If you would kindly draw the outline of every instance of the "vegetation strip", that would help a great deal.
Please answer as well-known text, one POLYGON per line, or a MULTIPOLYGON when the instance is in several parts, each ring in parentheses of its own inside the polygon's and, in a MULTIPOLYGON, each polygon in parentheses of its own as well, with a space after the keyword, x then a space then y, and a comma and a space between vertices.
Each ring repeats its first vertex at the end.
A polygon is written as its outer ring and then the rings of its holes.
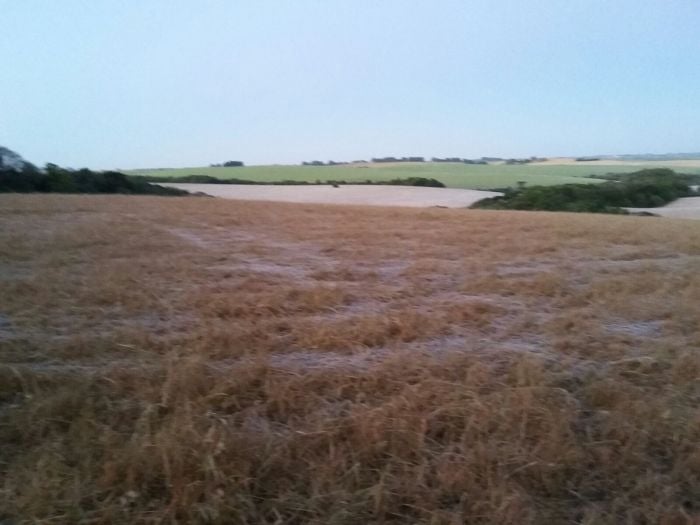
POLYGON ((47 164, 44 169, 39 169, 16 153, 6 148, 0 147, 0 193, 71 193, 140 194, 174 196, 188 195, 186 191, 174 188, 169 188, 149 183, 143 179, 126 175, 116 171, 108 171, 100 172, 87 169, 73 170, 62 168, 54 164, 47 164))
POLYGON ((474 204, 471 208, 514 210, 535 210, 627 214, 625 207, 651 208, 665 205, 679 198, 700 195, 697 191, 691 189, 690 184, 700 181, 700 175, 678 174, 668 169, 649 169, 626 174, 618 174, 605 177, 606 182, 599 184, 574 184, 528 187, 522 184, 518 189, 508 188, 504 189, 504 195, 485 199, 474 204))
POLYGON ((392 179, 384 181, 374 181, 367 179, 363 181, 329 180, 323 181, 319 180, 313 181, 296 180, 264 181, 233 178, 221 179, 207 175, 189 175, 177 177, 168 177, 160 176, 143 175, 132 177, 149 182, 156 183, 174 183, 221 184, 260 185, 331 185, 335 186, 351 184, 356 185, 371 185, 375 184, 384 185, 410 186, 427 187, 445 187, 445 185, 436 179, 423 177, 413 177, 392 179))

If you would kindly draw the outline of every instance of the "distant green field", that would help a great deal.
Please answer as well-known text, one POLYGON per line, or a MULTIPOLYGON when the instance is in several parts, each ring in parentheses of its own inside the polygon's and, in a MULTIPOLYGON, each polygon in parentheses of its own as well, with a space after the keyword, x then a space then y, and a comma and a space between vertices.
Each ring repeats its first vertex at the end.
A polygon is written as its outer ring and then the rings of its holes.
MULTIPOLYGON (((417 177, 435 178, 451 188, 484 189, 514 187, 520 181, 524 181, 529 185, 549 185, 588 182, 601 182, 587 177, 591 175, 631 172, 641 167, 613 165, 608 166, 598 165, 471 165, 454 163, 427 163, 407 163, 386 165, 306 166, 282 165, 217 168, 206 167, 196 168, 136 170, 128 172, 133 175, 145 175, 169 177, 180 177, 188 175, 208 175, 222 179, 235 178, 266 182, 287 180, 315 182, 313 181, 344 180, 349 183, 367 181, 380 182, 398 178, 417 177)), ((687 168, 682 171, 689 173, 700 173, 700 168, 687 168)))

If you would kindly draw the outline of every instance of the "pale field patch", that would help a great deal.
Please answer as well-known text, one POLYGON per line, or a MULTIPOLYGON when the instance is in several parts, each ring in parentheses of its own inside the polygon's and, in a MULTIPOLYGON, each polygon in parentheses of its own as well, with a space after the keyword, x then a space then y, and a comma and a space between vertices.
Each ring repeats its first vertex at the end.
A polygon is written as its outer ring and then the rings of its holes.
POLYGON ((649 212, 664 217, 682 219, 700 219, 700 197, 685 197, 672 202, 662 207, 652 208, 626 208, 630 211, 635 212, 649 212))
POLYGON ((215 199, 120 196, 1 195, 0 212, 0 523, 411 523, 540 524, 695 523, 700 516, 700 223, 660 218, 443 209, 267 203, 215 199))
POLYGON ((598 166, 628 166, 637 169, 667 168, 682 172, 683 168, 700 168, 700 159, 676 160, 661 160, 657 161, 649 160, 627 160, 605 159, 586 161, 576 161, 575 158, 567 157, 557 157, 553 158, 549 158, 541 162, 533 163, 533 165, 559 165, 564 166, 568 165, 589 166, 597 167, 598 166))
POLYGON ((340 185, 336 187, 328 185, 248 185, 169 183, 161 185, 185 190, 194 193, 200 192, 211 196, 229 199, 262 201, 327 204, 344 204, 386 206, 421 207, 439 206, 446 207, 468 207, 479 200, 500 195, 502 193, 488 191, 447 188, 368 185, 340 185))

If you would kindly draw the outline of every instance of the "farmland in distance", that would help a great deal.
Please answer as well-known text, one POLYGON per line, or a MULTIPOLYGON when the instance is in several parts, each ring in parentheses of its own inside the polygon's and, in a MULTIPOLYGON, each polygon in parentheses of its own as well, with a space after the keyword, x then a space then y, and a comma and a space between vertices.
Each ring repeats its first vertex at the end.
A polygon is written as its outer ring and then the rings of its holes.
MULTIPOLYGON (((523 181, 530 185, 551 185, 571 183, 595 183, 601 181, 588 176, 610 173, 624 173, 657 165, 656 163, 616 164, 573 164, 537 163, 522 165, 506 165, 502 164, 474 165, 455 163, 425 163, 362 164, 337 166, 310 166, 288 165, 251 166, 228 168, 212 167, 136 170, 128 172, 133 175, 146 175, 162 177, 180 177, 190 175, 206 175, 222 179, 235 178, 262 182, 295 181, 313 182, 318 181, 343 180, 349 183, 361 183, 366 181, 379 182, 402 178, 416 177, 435 178, 450 188, 489 189, 512 187, 523 181)), ((674 168, 689 173, 700 173, 700 167, 674 168)))

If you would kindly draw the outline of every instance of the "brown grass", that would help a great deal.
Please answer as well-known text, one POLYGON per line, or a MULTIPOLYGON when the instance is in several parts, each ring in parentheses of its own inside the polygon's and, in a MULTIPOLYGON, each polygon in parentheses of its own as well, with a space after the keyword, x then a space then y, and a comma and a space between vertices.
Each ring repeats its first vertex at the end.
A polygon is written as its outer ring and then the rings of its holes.
POLYGON ((700 524, 700 223, 649 218, 455 210, 421 210, 266 204, 173 197, 1 196, 0 205, 0 523, 251 523, 700 524))

